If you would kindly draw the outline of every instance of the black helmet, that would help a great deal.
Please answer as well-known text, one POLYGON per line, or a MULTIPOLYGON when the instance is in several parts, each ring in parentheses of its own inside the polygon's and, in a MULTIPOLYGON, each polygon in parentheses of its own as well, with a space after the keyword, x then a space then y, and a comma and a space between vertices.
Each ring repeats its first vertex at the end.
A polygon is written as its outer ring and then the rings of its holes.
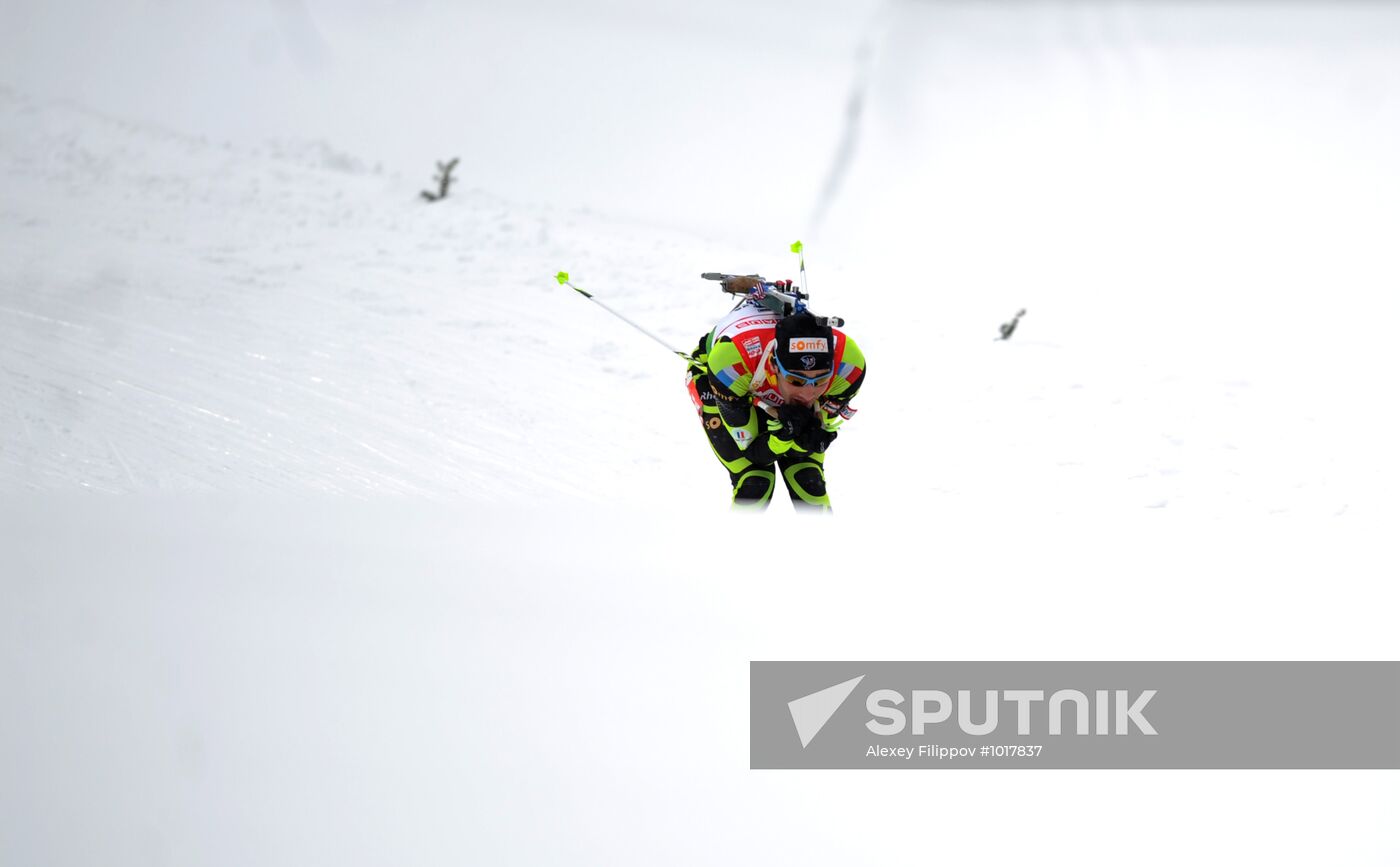
POLYGON ((775 330, 775 354, 780 365, 788 371, 801 372, 823 369, 832 370, 835 348, 834 331, 825 318, 820 318, 805 310, 780 319, 775 330))

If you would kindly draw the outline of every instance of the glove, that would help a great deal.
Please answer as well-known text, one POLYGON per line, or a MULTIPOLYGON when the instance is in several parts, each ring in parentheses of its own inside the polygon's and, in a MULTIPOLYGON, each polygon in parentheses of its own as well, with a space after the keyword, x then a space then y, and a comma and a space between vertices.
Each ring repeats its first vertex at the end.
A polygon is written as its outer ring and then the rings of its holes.
POLYGON ((785 405, 777 408, 777 415, 768 418, 766 422, 768 448, 774 456, 784 454, 793 448, 796 439, 806 430, 808 425, 815 421, 815 417, 810 408, 790 405, 785 405))
POLYGON ((778 408, 778 420, 790 434, 786 439, 794 439, 810 427, 819 426, 818 419, 812 408, 793 403, 789 403, 778 408))
POLYGON ((795 404, 786 404, 779 409, 778 422, 791 434, 780 438, 789 440, 803 450, 815 454, 823 453, 836 437, 835 431, 826 431, 817 415, 811 408, 795 404))
POLYGON ((812 454, 822 454, 837 437, 837 431, 828 431, 819 424, 814 424, 799 433, 794 441, 797 446, 812 454))
POLYGON ((766 424, 768 435, 770 440, 782 443, 774 452, 785 451, 793 445, 801 430, 794 419, 786 419, 781 416, 774 418, 770 418, 766 424))

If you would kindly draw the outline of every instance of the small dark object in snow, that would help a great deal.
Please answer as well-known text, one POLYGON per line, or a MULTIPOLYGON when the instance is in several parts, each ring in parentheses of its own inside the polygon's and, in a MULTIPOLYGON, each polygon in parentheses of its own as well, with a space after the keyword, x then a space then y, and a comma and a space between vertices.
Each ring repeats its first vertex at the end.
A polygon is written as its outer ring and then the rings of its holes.
POLYGON ((1009 340, 1015 331, 1020 319, 1026 314, 1026 310, 1022 309, 1016 313, 1011 320, 1000 325, 1000 337, 993 340, 1009 340))
POLYGON ((460 158, 454 158, 447 163, 437 162, 438 174, 435 179, 440 184, 437 194, 425 190, 420 193, 424 199, 431 202, 446 198, 451 184, 455 179, 451 177, 451 173, 458 163, 460 158))

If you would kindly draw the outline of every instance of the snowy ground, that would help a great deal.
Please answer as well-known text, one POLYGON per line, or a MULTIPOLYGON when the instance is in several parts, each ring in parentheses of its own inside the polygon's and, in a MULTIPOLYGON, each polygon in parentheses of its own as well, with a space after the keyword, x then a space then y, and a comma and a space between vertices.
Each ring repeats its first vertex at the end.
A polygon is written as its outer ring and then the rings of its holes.
MULTIPOLYGON (((363 161, 321 145, 242 148, 125 123, 6 91, 5 108, 6 234, 0 350, 8 399, 0 477, 13 489, 126 492, 200 490, 415 494, 499 502, 561 495, 601 502, 638 501, 683 489, 717 506, 723 495, 678 386, 680 371, 659 347, 549 279, 561 265, 605 301, 684 348, 727 306, 702 269, 793 271, 787 251, 754 251, 574 211, 525 208, 471 189, 430 208, 412 198, 415 182, 365 169, 363 161)), ((1088 290, 1064 292, 1064 308, 1033 305, 1016 338, 1004 345, 989 338, 1015 308, 1016 292, 997 286, 1001 307, 961 287, 991 280, 958 257, 897 273, 908 252, 896 252, 889 263, 813 266, 813 291, 848 318, 877 371, 862 402, 898 406, 897 411, 866 413, 846 432, 831 473, 839 504, 869 511, 931 499, 1036 500, 1050 509, 1090 504, 1222 514, 1299 513, 1327 516, 1384 508, 1395 475, 1394 422, 1384 402, 1383 342, 1349 338, 1392 303, 1387 296, 1335 291, 1352 304, 1319 310, 1297 281, 1212 302, 1230 315, 1199 322, 1140 291, 1097 307, 1088 290)), ((1045 300, 1051 290, 1028 284, 1023 294, 1045 300)))
POLYGON ((770 774, 745 771, 748 659, 1396 658, 1393 527, 1399 429, 1390 406, 1400 210, 1400 15, 1392 7, 965 4, 759 4, 733 40, 734 4, 702 10, 614 1, 586 7, 291 3, 243 14, 217 4, 92 6, 85 18, 22 2, 0 40, 0 532, 0 675, 16 711, 0 724, 1 863, 832 863, 923 858, 1102 863, 1129 851, 1142 863, 1394 863, 1395 774, 770 774), (803 236, 818 308, 845 316, 871 362, 871 378, 830 460, 835 524, 727 515, 724 486, 665 351, 550 279, 557 269, 683 349, 727 308, 705 269, 796 276, 787 243, 803 236), (433 159, 463 153, 463 184, 444 203, 421 202, 433 159), (1030 309, 1012 342, 992 342, 999 322, 1030 309), (727 547, 753 548, 752 568, 735 568, 727 547))

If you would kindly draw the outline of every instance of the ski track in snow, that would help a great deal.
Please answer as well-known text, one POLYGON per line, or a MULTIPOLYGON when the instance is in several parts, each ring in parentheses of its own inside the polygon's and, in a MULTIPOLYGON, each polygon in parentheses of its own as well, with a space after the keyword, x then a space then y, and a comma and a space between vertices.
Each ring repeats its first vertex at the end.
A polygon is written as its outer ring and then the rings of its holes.
MULTIPOLYGON (((0 365, 12 403, 4 423, 4 484, 34 488, 291 490, 476 497, 489 500, 565 495, 585 498, 612 490, 613 474, 646 450, 632 446, 618 459, 577 460, 579 454, 618 452, 622 441, 657 433, 660 425, 627 414, 643 400, 618 393, 636 378, 667 381, 677 418, 685 418, 676 365, 629 344, 579 298, 551 281, 552 269, 573 262, 577 276, 638 272, 613 262, 664 258, 676 242, 627 228, 627 238, 597 238, 572 215, 524 214, 470 191, 430 207, 412 199, 412 183, 297 164, 117 124, 70 108, 38 108, 9 93, 4 100, 7 187, 20 193, 4 210, 5 232, 20 242, 7 246, 0 273, 0 365), (85 143, 107 140, 120 158, 96 159, 85 143), (599 407, 623 404, 622 418, 599 407)), ((654 317, 671 318, 638 288, 625 286, 654 317)), ((689 342, 705 316, 698 308, 683 340, 689 342)))

